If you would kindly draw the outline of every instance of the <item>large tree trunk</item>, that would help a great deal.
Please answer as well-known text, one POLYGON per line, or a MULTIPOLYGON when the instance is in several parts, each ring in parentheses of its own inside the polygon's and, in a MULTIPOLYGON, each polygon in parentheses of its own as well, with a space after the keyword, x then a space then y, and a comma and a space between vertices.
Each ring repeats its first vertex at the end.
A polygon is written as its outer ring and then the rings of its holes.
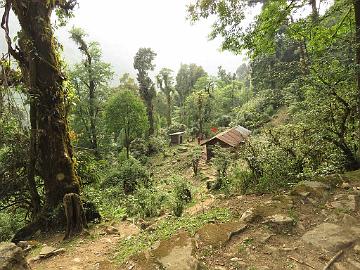
POLYGON ((54 8, 51 4, 44 0, 38 1, 27 1, 15 0, 11 1, 13 10, 19 20, 21 28, 21 32, 19 40, 21 59, 20 63, 23 75, 29 85, 35 100, 36 108, 38 155, 39 173, 44 182, 45 194, 45 205, 39 219, 22 231, 22 235, 17 235, 17 238, 34 233, 43 222, 47 213, 62 203, 64 195, 68 193, 74 193, 79 194, 79 184, 74 168, 72 148, 70 141, 67 119, 67 114, 65 101, 66 95, 63 83, 64 79, 57 51, 50 19, 51 13, 54 8))
POLYGON ((36 217, 39 213, 41 209, 41 199, 36 186, 35 175, 36 177, 36 171, 37 149, 37 111, 32 97, 30 97, 30 122, 31 128, 30 137, 29 156, 27 178, 28 182, 28 186, 31 198, 32 207, 32 211, 33 217, 36 217))
MULTIPOLYGON (((358 96, 357 94, 358 102, 358 115, 357 119, 359 122, 359 126, 360 124, 360 0, 353 0, 355 16, 355 20, 356 34, 355 38, 356 46, 356 66, 357 64, 356 70, 357 88, 358 96)), ((358 145, 360 146, 360 136, 359 139, 358 145)))

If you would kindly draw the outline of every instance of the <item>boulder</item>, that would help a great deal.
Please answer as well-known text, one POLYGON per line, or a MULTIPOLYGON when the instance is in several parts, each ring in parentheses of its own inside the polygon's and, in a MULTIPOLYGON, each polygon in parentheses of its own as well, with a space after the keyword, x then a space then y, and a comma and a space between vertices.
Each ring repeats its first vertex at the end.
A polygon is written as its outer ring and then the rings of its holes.
POLYGON ((4 242, 0 243, 0 269, 3 270, 30 270, 30 268, 28 264, 25 259, 22 249, 14 244, 15 243, 9 243, 4 242))
POLYGON ((330 188, 328 185, 321 182, 315 181, 303 181, 301 182, 300 182, 295 186, 291 192, 291 195, 299 196, 304 197, 304 194, 307 194, 307 196, 310 196, 314 198, 322 198, 326 196, 327 192, 330 188))
POLYGON ((186 232, 182 232, 168 240, 161 242, 158 248, 153 251, 153 255, 155 256, 157 260, 163 267, 163 269, 176 270, 197 270, 199 267, 199 262, 193 255, 195 247, 194 241, 189 236, 186 232))
POLYGON ((268 225, 272 230, 278 233, 287 233, 291 232, 295 224, 295 220, 292 218, 286 215, 278 214, 275 215, 267 217, 265 221, 263 223, 268 225))
POLYGON ((200 263, 194 255, 195 245, 195 241, 191 238, 187 232, 183 231, 166 240, 161 241, 150 251, 146 251, 139 254, 132 258, 131 260, 134 267, 130 269, 153 270, 159 269, 176 270, 196 270, 200 269, 200 263))
POLYGON ((343 194, 336 197, 335 196, 335 200, 330 203, 330 205, 333 209, 334 208, 347 211, 356 211, 359 209, 360 201, 360 196, 358 195, 351 195, 343 194))
POLYGON ((229 222, 231 223, 211 224, 207 224, 202 227, 198 231, 195 236, 196 240, 202 243, 203 246, 222 247, 226 245, 231 238, 243 232, 248 226, 242 222, 229 222))
POLYGON ((311 244, 319 248, 332 252, 336 252, 347 247, 351 245, 359 238, 359 234, 355 232, 354 228, 350 228, 345 226, 340 226, 335 224, 329 223, 323 223, 313 229, 313 230, 309 231, 302 236, 302 240, 306 243, 311 244))

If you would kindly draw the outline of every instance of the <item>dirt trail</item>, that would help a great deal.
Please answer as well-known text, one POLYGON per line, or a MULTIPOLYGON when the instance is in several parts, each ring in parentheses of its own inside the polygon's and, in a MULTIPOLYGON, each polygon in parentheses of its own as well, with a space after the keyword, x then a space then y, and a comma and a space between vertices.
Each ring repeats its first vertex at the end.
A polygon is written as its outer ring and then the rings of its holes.
MULTIPOLYGON (((136 226, 129 222, 122 222, 113 226, 121 233, 119 234, 104 234, 104 230, 106 226, 100 226, 90 233, 95 237, 90 236, 81 240, 76 241, 72 246, 66 247, 66 253, 46 259, 37 261, 30 264, 33 270, 63 269, 66 270, 107 270, 116 269, 115 265, 111 261, 118 242, 122 239, 138 233, 139 229, 136 226)), ((58 243, 51 241, 52 245, 59 244, 61 239, 57 238, 58 243)))

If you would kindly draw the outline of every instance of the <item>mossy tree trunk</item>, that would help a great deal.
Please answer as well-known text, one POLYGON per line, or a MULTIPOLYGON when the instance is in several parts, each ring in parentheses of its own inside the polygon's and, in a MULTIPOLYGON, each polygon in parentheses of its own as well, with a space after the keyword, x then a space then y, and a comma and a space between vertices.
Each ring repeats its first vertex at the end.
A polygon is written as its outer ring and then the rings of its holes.
MULTIPOLYGON (((36 110, 37 156, 37 161, 39 173, 44 182, 45 194, 45 204, 37 220, 23 229, 14 237, 15 241, 31 235, 41 228, 48 213, 62 203, 64 195, 70 193, 79 194, 79 183, 74 168, 72 148, 69 135, 66 104, 66 91, 64 87, 64 76, 62 72, 51 22, 51 14, 54 8, 64 2, 40 0, 36 1, 14 0, 7 0, 6 9, 12 9, 19 21, 21 28, 19 35, 19 48, 12 50, 11 43, 8 38, 9 51, 19 63, 24 78, 29 87, 33 105, 36 110)), ((5 10, 2 25, 5 30, 4 24, 7 20, 5 10)))
MULTIPOLYGON (((359 126, 360 124, 360 0, 353 0, 354 11, 355 15, 355 28, 356 26, 355 34, 356 50, 355 48, 356 54, 356 65, 357 65, 356 69, 356 73, 358 100, 358 116, 359 126)), ((359 136, 358 142, 358 146, 360 149, 360 138, 359 136)), ((359 132, 360 134, 360 129, 359 132)))

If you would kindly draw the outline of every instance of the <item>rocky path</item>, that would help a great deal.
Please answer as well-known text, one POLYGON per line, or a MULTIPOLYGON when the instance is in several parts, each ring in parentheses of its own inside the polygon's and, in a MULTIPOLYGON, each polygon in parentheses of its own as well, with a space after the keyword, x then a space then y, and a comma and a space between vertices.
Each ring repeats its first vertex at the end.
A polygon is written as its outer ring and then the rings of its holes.
MULTIPOLYGON (((50 251, 49 258, 42 259, 38 256, 29 258, 29 262, 31 269, 36 270, 60 269, 69 270, 109 270, 116 269, 116 265, 111 261, 118 242, 122 239, 138 233, 139 229, 136 226, 129 222, 123 222, 118 224, 100 226, 91 232, 91 235, 86 237, 82 240, 78 240, 74 243, 64 248, 64 252, 58 255, 52 256, 51 251, 48 245, 41 249, 50 251)), ((61 244, 61 242, 53 242, 50 244, 54 245, 61 244)), ((40 251, 40 256, 42 256, 42 251, 40 251)))
POLYGON ((355 174, 350 174, 343 176, 333 176, 321 179, 317 181, 299 183, 291 192, 273 196, 239 196, 224 200, 216 200, 214 205, 230 208, 234 216, 234 220, 227 223, 211 223, 204 226, 197 231, 194 236, 185 231, 178 232, 168 240, 163 241, 156 247, 132 258, 120 269, 140 269, 144 270, 159 269, 184 270, 210 269, 219 270, 243 269, 251 270, 296 269, 320 269, 353 270, 360 269, 360 218, 359 214, 360 206, 360 171, 355 174))
MULTIPOLYGON (((91 231, 89 236, 71 242, 71 246, 52 239, 48 244, 65 250, 46 259, 30 260, 31 269, 85 269, 93 270, 97 269, 152 270, 160 269, 177 270, 268 270, 287 269, 306 270, 310 269, 337 270, 355 270, 360 268, 360 171, 340 175, 335 175, 309 182, 301 182, 290 191, 275 195, 265 195, 259 196, 251 195, 235 196, 228 198, 218 195, 207 197, 202 206, 195 205, 187 210, 186 215, 191 216, 215 207, 229 210, 233 216, 230 221, 223 223, 214 220, 200 227, 193 233, 180 228, 167 239, 160 241, 136 255, 131 257, 121 266, 114 264, 113 259, 120 240, 130 236, 136 237, 140 229, 128 221, 110 225, 102 225, 91 231)), ((34 258, 33 254, 28 258, 34 258)))

